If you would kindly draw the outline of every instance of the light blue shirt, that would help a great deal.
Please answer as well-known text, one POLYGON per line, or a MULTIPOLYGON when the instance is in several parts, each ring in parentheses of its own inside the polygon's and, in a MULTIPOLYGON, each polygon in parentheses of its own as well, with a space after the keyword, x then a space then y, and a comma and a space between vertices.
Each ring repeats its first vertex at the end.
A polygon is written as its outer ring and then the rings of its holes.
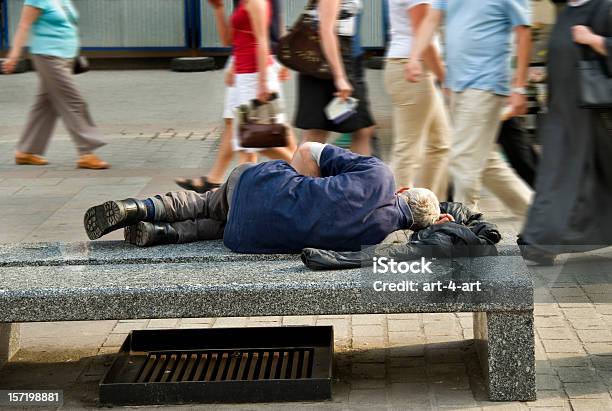
POLYGON ((447 87, 456 92, 472 89, 488 91, 501 95, 510 95, 511 78, 512 36, 514 27, 531 25, 529 0, 435 0, 432 7, 446 13, 446 41, 447 87))
POLYGON ((30 54, 47 55, 69 59, 75 58, 78 54, 79 48, 78 29, 76 25, 78 20, 78 13, 70 0, 25 0, 25 5, 37 8, 41 10, 41 15, 32 26, 31 35, 29 43, 30 49, 30 54))

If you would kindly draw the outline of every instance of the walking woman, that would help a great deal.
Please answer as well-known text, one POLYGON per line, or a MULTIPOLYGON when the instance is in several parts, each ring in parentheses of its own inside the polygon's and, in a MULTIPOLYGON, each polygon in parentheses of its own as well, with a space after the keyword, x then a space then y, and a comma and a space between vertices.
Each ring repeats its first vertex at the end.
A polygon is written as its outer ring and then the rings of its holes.
POLYGON ((298 84, 298 99, 295 126, 304 130, 303 137, 305 141, 326 143, 329 132, 352 133, 353 137, 351 148, 353 152, 364 155, 371 155, 370 141, 375 124, 370 111, 365 82, 355 79, 356 65, 361 63, 354 55, 353 46, 356 39, 358 17, 362 7, 362 0, 327 0, 313 2, 313 12, 318 14, 320 36, 323 53, 332 70, 333 80, 320 79, 300 73, 298 84), (356 113, 341 123, 337 124, 328 119, 325 113, 325 108, 335 96, 344 99, 352 96, 359 100, 356 113))
POLYGON ((30 113, 28 121, 17 147, 15 162, 20 165, 44 165, 49 162, 43 157, 59 116, 61 117, 77 147, 79 159, 76 167, 90 169, 102 169, 109 168, 109 164, 99 159, 92 151, 106 144, 98 140, 99 134, 92 120, 86 103, 73 81, 72 74, 75 59, 79 53, 78 23, 78 14, 70 0, 26 0, 12 47, 3 66, 4 73, 12 74, 29 37, 30 54, 40 80, 39 92, 30 113))
POLYGON ((552 264, 557 254, 566 252, 583 251, 612 245, 612 183, 612 108, 600 109, 583 109, 578 106, 580 85, 577 67, 580 60, 587 56, 591 59, 598 59, 612 76, 612 3, 608 0, 570 0, 567 7, 560 15, 551 35, 548 55, 549 111, 540 132, 543 144, 542 158, 536 181, 536 195, 523 233, 519 240, 525 258, 543 264, 552 264))
POLYGON ((450 127, 442 96, 436 85, 436 80, 444 84, 445 70, 439 52, 438 39, 423 54, 428 73, 415 83, 409 82, 405 76, 405 67, 409 60, 414 36, 431 6, 431 0, 389 0, 388 6, 391 36, 385 71, 385 86, 393 105, 393 152, 391 164, 399 187, 415 187, 416 173, 420 171, 418 186, 430 189, 440 198, 446 198, 446 182, 447 156, 449 151, 450 127))
MULTIPOLYGON (((175 181, 182 188, 202 193, 219 188, 224 181, 226 172, 231 163, 234 156, 234 132, 233 128, 234 110, 239 105, 238 94, 235 83, 235 60, 232 54, 225 68, 225 79, 226 89, 223 113, 224 123, 224 129, 215 163, 206 176, 195 178, 180 178, 175 181)), ((224 46, 232 46, 233 39, 231 28, 226 22, 224 2, 220 0, 208 0, 209 4, 213 7, 220 39, 224 46)), ((271 0, 272 14, 269 33, 270 37, 270 47, 273 51, 277 45, 284 28, 282 21, 282 0, 271 0)), ((257 162, 257 152, 239 151, 239 163, 252 162, 257 162)), ((276 62, 274 68, 278 70, 277 75, 280 81, 288 80, 288 70, 276 62)), ((290 133, 290 150, 294 152, 296 148, 294 136, 290 133)), ((234 10, 240 6, 241 0, 233 0, 234 10)), ((279 87, 279 95, 282 96, 282 91, 279 87)))

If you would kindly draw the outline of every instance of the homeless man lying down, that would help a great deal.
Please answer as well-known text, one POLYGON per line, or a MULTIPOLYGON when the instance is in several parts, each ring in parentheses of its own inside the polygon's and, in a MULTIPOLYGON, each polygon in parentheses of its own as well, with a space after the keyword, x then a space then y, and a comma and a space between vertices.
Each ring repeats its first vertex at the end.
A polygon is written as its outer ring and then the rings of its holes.
POLYGON ((413 189, 396 193, 394 177, 388 166, 376 158, 360 156, 335 146, 309 142, 302 145, 296 152, 291 164, 283 161, 271 161, 259 164, 243 164, 234 169, 226 182, 218 190, 200 194, 190 191, 169 193, 142 200, 129 199, 120 201, 110 201, 89 209, 84 218, 85 228, 90 239, 96 239, 112 231, 125 227, 125 240, 139 246, 191 242, 204 240, 223 239, 226 246, 234 252, 259 254, 272 253, 299 253, 306 247, 340 251, 358 251, 364 246, 378 244, 394 231, 405 229, 419 230, 436 223, 452 221, 451 215, 441 215, 438 199, 431 191, 424 189, 413 189))

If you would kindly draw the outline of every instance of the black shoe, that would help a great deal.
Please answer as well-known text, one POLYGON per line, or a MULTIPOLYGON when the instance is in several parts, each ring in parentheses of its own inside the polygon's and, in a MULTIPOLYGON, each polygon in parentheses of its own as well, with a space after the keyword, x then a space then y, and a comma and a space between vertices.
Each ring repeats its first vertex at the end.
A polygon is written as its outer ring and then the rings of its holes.
POLYGON ((532 245, 524 241, 520 234, 517 239, 517 243, 519 247, 522 257, 526 260, 534 262, 542 266, 552 266, 555 264, 556 254, 551 253, 543 250, 532 245))
POLYGON ((147 209, 143 201, 132 199, 127 199, 119 201, 110 201, 100 205, 91 208, 85 213, 84 222, 84 226, 88 236, 92 240, 98 239, 104 235, 116 230, 136 223, 147 218, 147 209))
POLYGON ((124 237, 126 242, 142 247, 164 244, 176 244, 179 239, 178 233, 176 231, 170 224, 164 223, 138 222, 137 224, 126 227, 124 231, 124 237))
POLYGON ((176 184, 182 188, 188 190, 194 191, 200 194, 203 194, 209 191, 215 190, 220 188, 221 184, 215 183, 210 182, 207 177, 198 177, 200 178, 188 179, 181 178, 175 180, 176 184))

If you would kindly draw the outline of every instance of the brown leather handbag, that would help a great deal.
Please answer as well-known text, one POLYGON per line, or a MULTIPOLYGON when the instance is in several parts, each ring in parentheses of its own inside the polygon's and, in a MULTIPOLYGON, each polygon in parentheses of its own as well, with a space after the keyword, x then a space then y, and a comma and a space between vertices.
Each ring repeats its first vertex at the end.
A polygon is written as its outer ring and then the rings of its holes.
POLYGON ((310 0, 305 10, 300 16, 297 21, 287 34, 280 39, 277 54, 277 58, 281 64, 300 73, 323 79, 333 79, 332 71, 322 51, 317 18, 315 17, 318 0, 310 0))
POLYGON ((279 124, 273 102, 269 102, 263 103, 257 100, 253 100, 252 104, 252 108, 244 104, 238 108, 239 122, 239 137, 240 145, 245 148, 263 148, 284 147, 288 145, 287 128, 284 124, 279 124), (268 115, 267 120, 260 117, 264 107, 267 109, 268 115), (252 113, 256 113, 255 117, 252 113))

